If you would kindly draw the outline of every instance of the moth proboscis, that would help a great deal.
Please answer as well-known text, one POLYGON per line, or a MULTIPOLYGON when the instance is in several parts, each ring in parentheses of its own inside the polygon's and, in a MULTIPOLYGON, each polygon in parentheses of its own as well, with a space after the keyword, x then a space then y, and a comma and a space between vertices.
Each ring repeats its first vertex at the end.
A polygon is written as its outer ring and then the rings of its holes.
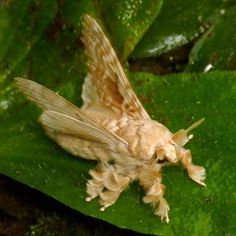
POLYGON ((193 164, 190 150, 185 149, 184 145, 193 137, 189 132, 202 123, 204 119, 199 120, 187 129, 182 129, 175 133, 170 132, 164 125, 156 121, 152 120, 136 96, 110 43, 100 27, 92 17, 85 15, 83 19, 82 41, 83 41, 88 59, 88 74, 83 84, 82 95, 83 104, 80 109, 62 97, 39 84, 30 80, 16 78, 16 82, 21 91, 30 99, 36 103, 43 111, 39 120, 47 135, 54 140, 63 148, 74 155, 90 160, 98 161, 97 167, 89 171, 92 178, 88 181, 86 187, 87 196, 86 201, 90 201, 96 197, 100 198, 101 211, 115 203, 121 193, 133 181, 137 180, 145 190, 144 203, 151 204, 154 208, 154 213, 161 217, 162 221, 169 222, 168 212, 169 207, 164 197, 164 186, 161 182, 161 170, 163 166, 180 163, 188 172, 189 177, 200 185, 205 187, 205 168, 193 164))

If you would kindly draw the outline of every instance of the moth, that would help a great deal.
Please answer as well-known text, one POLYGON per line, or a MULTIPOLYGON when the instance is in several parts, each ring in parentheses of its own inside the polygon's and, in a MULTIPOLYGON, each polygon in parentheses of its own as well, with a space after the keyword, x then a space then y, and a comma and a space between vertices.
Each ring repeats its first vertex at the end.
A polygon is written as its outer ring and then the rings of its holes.
POLYGON ((186 129, 182 129, 174 134, 162 124, 150 118, 134 92, 116 55, 109 41, 96 21, 90 15, 85 15, 83 19, 82 40, 85 46, 85 51, 88 58, 88 73, 82 88, 82 96, 83 104, 80 109, 54 92, 33 81, 20 78, 16 78, 16 82, 21 91, 30 99, 36 103, 43 111, 39 120, 47 135, 62 147, 73 155, 98 162, 96 168, 89 171, 91 178, 87 183, 86 188, 88 202, 98 196, 102 211, 116 202, 122 192, 134 181, 138 181, 145 191, 144 203, 153 205, 155 214, 161 217, 162 221, 169 223, 169 206, 164 197, 165 186, 161 183, 161 170, 163 166, 180 164, 187 169, 189 177, 200 185, 205 187, 205 168, 193 164, 190 150, 184 149, 185 144, 194 136, 189 132, 202 123, 203 118, 186 129))

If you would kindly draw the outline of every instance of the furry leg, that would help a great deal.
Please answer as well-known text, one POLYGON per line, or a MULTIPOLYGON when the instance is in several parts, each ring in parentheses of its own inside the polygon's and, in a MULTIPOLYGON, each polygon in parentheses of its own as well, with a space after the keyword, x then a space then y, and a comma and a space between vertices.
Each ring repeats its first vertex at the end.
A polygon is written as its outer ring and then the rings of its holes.
POLYGON ((102 164, 98 166, 97 170, 92 170, 89 172, 93 178, 93 179, 89 180, 87 184, 87 192, 88 196, 85 200, 89 201, 98 196, 100 197, 100 201, 99 201, 102 206, 100 210, 103 211, 108 207, 116 202, 120 194, 128 185, 131 179, 118 174, 115 169, 114 166, 106 164, 102 164))
POLYGON ((153 205, 155 214, 161 217, 161 220, 164 222, 169 223, 169 219, 168 215, 169 207, 167 202, 163 196, 165 187, 161 182, 161 176, 160 171, 150 170, 144 171, 142 170, 141 174, 139 177, 140 184, 143 186, 145 191, 146 191, 146 195, 143 198, 144 203, 151 204, 153 205))
POLYGON ((92 179, 88 181, 86 185, 87 189, 86 190, 88 196, 86 197, 86 201, 88 202, 95 198, 102 192, 104 188, 103 179, 103 173, 97 170, 90 170, 89 173, 92 177, 92 179))
POLYGON ((186 168, 188 172, 189 177, 194 181, 201 185, 205 187, 207 185, 204 183, 205 177, 205 170, 203 167, 195 165, 192 162, 192 158, 190 150, 182 150, 180 157, 181 162, 184 168, 186 168))

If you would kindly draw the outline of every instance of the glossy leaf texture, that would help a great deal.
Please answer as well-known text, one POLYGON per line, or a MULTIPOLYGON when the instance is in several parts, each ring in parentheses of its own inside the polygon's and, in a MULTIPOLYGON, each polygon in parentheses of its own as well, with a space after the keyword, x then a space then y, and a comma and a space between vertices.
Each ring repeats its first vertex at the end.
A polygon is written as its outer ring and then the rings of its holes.
POLYGON ((191 51, 190 55, 189 62, 185 70, 187 72, 202 72, 212 70, 236 70, 236 26, 236 19, 235 15, 236 9, 236 5, 228 9, 222 9, 223 16, 214 26, 210 28, 194 46, 191 51))
POLYGON ((178 0, 174 1, 168 0, 163 1, 163 6, 160 13, 143 37, 139 42, 134 50, 130 56, 132 58, 140 58, 153 57, 158 56, 173 49, 175 49, 196 39, 202 34, 213 24, 218 20, 221 16, 222 11, 225 11, 225 7, 229 4, 228 1, 218 0, 214 0, 206 1, 202 0, 198 1, 184 0, 178 0))
MULTIPOLYGON (((104 212, 99 212, 99 205, 96 200, 89 203, 85 203, 85 184, 89 177, 87 172, 95 163, 76 158, 65 152, 52 141, 46 137, 36 120, 40 112, 17 91, 12 83, 4 89, 11 94, 12 106, 1 115, 0 140, 1 145, 0 154, 0 172, 14 179, 24 183, 56 199, 64 204, 85 214, 107 221, 120 227, 151 234, 180 235, 221 235, 226 232, 231 235, 235 230, 235 224, 236 219, 234 211, 236 204, 235 182, 236 178, 235 169, 234 145, 236 134, 235 111, 234 107, 236 96, 236 73, 223 72, 219 73, 188 74, 160 77, 142 73, 131 75, 134 86, 152 117, 158 120, 174 131, 187 127, 196 120, 206 117, 205 123, 194 131, 195 137, 188 146, 192 151, 194 163, 205 166, 207 173, 207 188, 202 188, 188 178, 187 174, 182 168, 174 167, 168 167, 163 170, 163 182, 166 186, 166 192, 165 196, 171 207, 170 217, 171 221, 169 225, 161 223, 160 219, 153 215, 152 209, 148 206, 143 204, 142 200, 143 192, 137 184, 133 184, 127 191, 123 193, 115 205, 110 207, 104 212)), ((8 102, 6 98, 1 97, 1 104, 8 102)))
POLYGON ((133 50, 136 45, 150 26, 156 17, 159 13, 161 9, 163 0, 140 0, 136 1, 130 0, 125 0, 115 1, 111 4, 110 0, 102 0, 100 6, 104 13, 108 28, 111 33, 114 44, 123 59, 127 57, 133 50))

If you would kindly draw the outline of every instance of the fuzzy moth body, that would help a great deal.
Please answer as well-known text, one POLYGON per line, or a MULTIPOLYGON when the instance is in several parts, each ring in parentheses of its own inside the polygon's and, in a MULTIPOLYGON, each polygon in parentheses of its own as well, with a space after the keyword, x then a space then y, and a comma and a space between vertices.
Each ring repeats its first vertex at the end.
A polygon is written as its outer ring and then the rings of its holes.
POLYGON ((116 202, 123 190, 127 188, 132 181, 137 180, 145 191, 144 202, 153 205, 155 214, 161 217, 162 221, 169 223, 169 207, 164 197, 165 186, 161 182, 161 168, 164 166, 179 163, 188 171, 189 177, 200 185, 205 186, 205 168, 193 164, 190 151, 183 147, 192 137, 190 131, 202 123, 203 119, 197 122, 185 130, 181 130, 173 134, 162 123, 152 120, 141 104, 133 90, 115 53, 110 43, 97 23, 92 17, 85 15, 83 21, 82 39, 88 59, 88 75, 84 81, 82 94, 83 104, 81 108, 76 107, 64 98, 35 82, 26 79, 16 78, 16 82, 21 91, 30 99, 36 103, 43 111, 39 120, 47 135, 54 140, 63 148, 74 155, 90 160, 97 160, 98 164, 96 168, 89 171, 92 178, 87 182, 87 202, 97 197, 100 199, 101 208, 102 212, 108 207, 116 202))

